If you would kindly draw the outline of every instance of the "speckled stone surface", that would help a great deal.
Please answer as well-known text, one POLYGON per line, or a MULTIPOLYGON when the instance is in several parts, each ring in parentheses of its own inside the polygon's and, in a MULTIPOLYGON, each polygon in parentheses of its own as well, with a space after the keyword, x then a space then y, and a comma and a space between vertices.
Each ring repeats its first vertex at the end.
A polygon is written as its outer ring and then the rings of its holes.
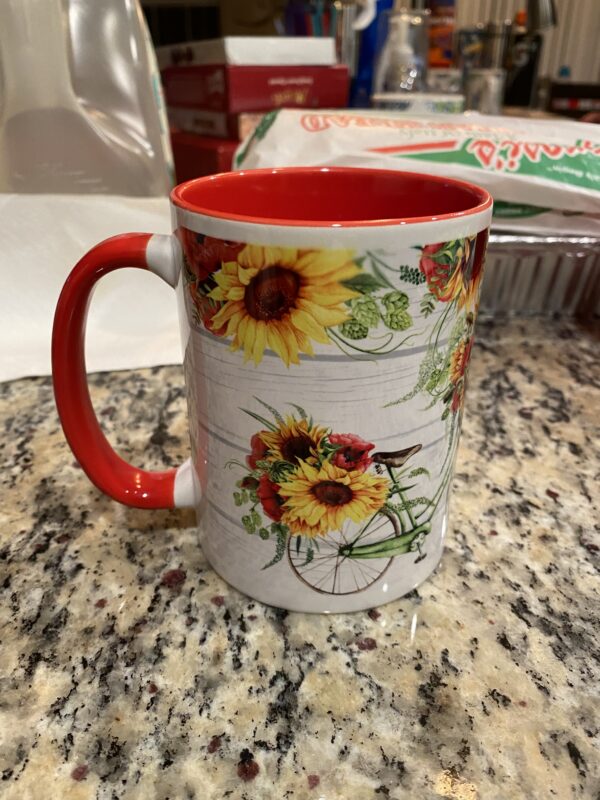
MULTIPOLYGON (((191 515, 186 512, 148 512, 126 509, 99 495, 73 461, 58 424, 49 379, 22 380, 0 387, 2 486, 0 564, 0 796, 6 800, 107 800, 314 799, 337 800, 418 799, 597 798, 600 791, 598 747, 598 528, 599 514, 600 332, 556 321, 480 324, 454 490, 452 526, 443 563, 431 579, 405 599, 370 612, 331 618, 288 613, 257 605, 223 583, 207 565, 197 544, 191 515)), ((149 467, 178 463, 188 451, 181 370, 172 367, 92 377, 93 397, 112 439, 127 457, 149 467)))

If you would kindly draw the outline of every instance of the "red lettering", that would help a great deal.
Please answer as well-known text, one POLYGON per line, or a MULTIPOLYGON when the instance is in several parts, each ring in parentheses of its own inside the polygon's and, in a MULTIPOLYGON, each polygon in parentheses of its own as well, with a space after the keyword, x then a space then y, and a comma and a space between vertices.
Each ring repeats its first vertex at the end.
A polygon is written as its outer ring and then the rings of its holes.
POLYGON ((474 139, 467 145, 467 152, 471 152, 484 167, 492 167, 494 163, 494 158, 497 151, 497 146, 493 141, 485 139, 474 139))

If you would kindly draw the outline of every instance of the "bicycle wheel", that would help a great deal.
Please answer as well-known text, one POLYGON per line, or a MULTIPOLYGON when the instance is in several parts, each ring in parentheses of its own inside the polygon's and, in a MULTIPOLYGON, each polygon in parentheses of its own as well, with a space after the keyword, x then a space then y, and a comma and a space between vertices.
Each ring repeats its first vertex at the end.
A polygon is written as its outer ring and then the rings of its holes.
POLYGON ((382 514, 378 514, 362 527, 350 524, 340 531, 331 532, 325 537, 314 540, 303 537, 291 537, 288 541, 288 558, 292 569, 300 580, 315 591, 325 594, 338 595, 348 595, 363 591, 380 579, 388 569, 392 561, 392 557, 361 559, 342 554, 339 550, 352 544, 371 544, 394 536, 395 530, 391 520, 382 514))

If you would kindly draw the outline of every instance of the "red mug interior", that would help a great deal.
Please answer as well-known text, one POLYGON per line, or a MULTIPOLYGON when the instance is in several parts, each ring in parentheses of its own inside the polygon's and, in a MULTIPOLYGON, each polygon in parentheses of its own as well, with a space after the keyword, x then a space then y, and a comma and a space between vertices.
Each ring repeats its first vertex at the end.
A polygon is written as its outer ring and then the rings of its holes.
POLYGON ((265 169, 234 172, 201 178, 184 183, 174 189, 171 196, 175 205, 203 215, 234 220, 275 225, 330 226, 369 226, 413 223, 452 218, 477 213, 489 208, 492 202, 488 191, 469 183, 449 178, 399 171, 335 167, 326 167, 265 169))

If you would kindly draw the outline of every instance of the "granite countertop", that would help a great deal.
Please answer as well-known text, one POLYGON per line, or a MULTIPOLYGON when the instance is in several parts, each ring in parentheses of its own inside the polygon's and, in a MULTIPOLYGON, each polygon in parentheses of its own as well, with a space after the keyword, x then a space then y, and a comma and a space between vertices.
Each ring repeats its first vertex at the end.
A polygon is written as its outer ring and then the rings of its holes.
MULTIPOLYGON (((600 791, 598 747, 598 559, 600 404, 599 329, 583 329, 564 322, 514 321, 480 324, 454 488, 452 527, 442 565, 431 579, 404 599, 368 612, 333 617, 305 616, 258 605, 227 586, 207 565, 197 544, 191 512, 142 512, 117 505, 91 487, 66 447, 56 416, 49 378, 22 380, 0 386, 3 509, 0 530, 0 795, 6 800, 115 800, 307 799, 334 800, 597 798, 600 791)), ((181 369, 167 367, 92 376, 92 393, 106 428, 125 456, 149 467, 177 463, 188 453, 181 369)))

